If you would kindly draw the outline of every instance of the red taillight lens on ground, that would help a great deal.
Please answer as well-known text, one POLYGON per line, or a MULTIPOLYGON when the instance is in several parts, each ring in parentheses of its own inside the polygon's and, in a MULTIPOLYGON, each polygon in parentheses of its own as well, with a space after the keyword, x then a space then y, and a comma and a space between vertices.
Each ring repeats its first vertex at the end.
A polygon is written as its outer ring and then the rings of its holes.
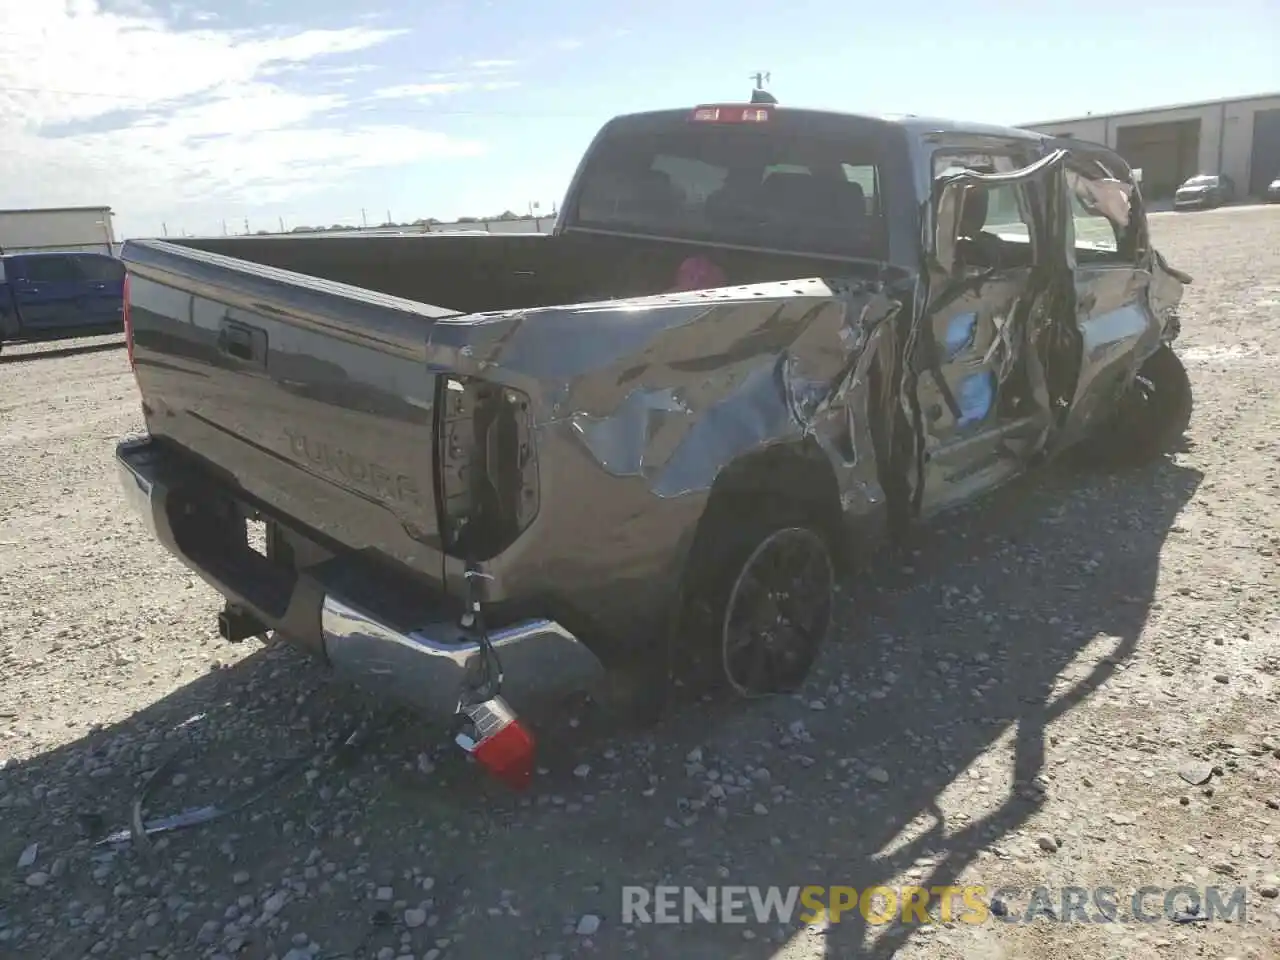
POLYGON ((134 358, 134 341, 130 307, 130 277, 126 270, 123 280, 122 292, 123 296, 122 311, 123 326, 126 342, 128 361, 131 369, 135 369, 134 358))
POLYGON ((475 757, 478 762, 494 777, 511 789, 522 790, 529 786, 533 778, 536 743, 532 733, 522 724, 505 700, 499 696, 462 708, 474 725, 474 738, 460 733, 456 742, 475 757))
POLYGON ((532 735, 518 721, 513 721, 500 732, 477 744, 474 754, 477 760, 497 779, 513 790, 524 790, 531 784, 534 768, 535 743, 532 735))

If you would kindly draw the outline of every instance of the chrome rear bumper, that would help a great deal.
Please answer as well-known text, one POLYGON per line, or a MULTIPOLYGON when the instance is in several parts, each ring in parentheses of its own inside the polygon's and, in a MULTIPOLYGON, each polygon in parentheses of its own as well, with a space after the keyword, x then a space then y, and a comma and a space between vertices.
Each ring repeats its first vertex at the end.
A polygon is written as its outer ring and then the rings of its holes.
MULTIPOLYGON (((172 455, 145 439, 121 442, 115 451, 120 482, 126 500, 161 544, 233 604, 250 612, 268 627, 291 640, 319 649, 338 675, 441 719, 453 717, 463 685, 480 668, 481 640, 451 620, 441 617, 405 631, 348 598, 315 568, 299 570, 292 594, 275 615, 252 601, 228 572, 234 565, 218 564, 217 572, 196 560, 177 544, 165 503, 188 469, 176 466, 172 455)), ((604 671, 599 658, 571 633, 551 619, 527 619, 491 630, 488 639, 500 658, 504 676, 503 696, 516 705, 547 696, 585 688, 604 671)))
MULTIPOLYGON (((325 654, 337 673, 429 713, 453 715, 463 686, 480 668, 481 642, 456 624, 446 621, 427 624, 409 632, 399 631, 333 593, 324 597, 321 618, 325 654)), ((551 619, 530 619, 490 631, 489 640, 500 660, 505 677, 503 695, 514 704, 530 696, 584 688, 603 670, 599 660, 577 638, 551 619)))

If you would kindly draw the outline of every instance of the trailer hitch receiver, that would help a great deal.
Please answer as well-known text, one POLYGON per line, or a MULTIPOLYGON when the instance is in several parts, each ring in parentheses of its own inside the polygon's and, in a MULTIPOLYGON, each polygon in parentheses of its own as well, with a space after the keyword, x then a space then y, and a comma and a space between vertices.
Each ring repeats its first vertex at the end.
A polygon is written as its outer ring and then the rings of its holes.
POLYGON ((220 637, 231 643, 239 643, 252 638, 266 638, 269 628, 250 613, 229 603, 218 616, 218 629, 220 637))

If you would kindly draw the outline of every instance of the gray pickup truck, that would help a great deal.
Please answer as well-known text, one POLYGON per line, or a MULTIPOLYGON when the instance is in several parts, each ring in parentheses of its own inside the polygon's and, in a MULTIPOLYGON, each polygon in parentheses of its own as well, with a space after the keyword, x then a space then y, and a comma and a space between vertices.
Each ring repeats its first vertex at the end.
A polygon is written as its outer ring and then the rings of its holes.
POLYGON ((752 101, 620 116, 605 124, 582 159, 551 235, 246 237, 127 242, 127 337, 148 431, 117 448, 124 489, 162 544, 227 598, 220 629, 231 642, 272 633, 318 654, 344 675, 442 717, 453 716, 466 692, 500 674, 510 704, 584 687, 604 670, 644 677, 656 705, 674 673, 748 697, 797 688, 830 628, 834 578, 919 521, 984 494, 1071 447, 1116 465, 1154 459, 1176 442, 1191 417, 1191 386, 1171 347, 1185 277, 1153 250, 1139 189, 1125 161, 1103 146, 979 124, 850 115, 752 101))

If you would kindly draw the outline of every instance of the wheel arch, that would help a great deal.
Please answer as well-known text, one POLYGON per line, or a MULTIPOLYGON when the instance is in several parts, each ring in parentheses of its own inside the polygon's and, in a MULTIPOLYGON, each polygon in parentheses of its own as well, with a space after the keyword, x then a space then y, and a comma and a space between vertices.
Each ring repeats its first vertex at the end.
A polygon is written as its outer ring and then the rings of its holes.
POLYGON ((813 519, 826 538, 838 565, 847 559, 840 492, 832 464, 815 439, 807 438, 769 445, 738 458, 720 471, 714 481, 688 550, 682 575, 682 591, 698 581, 700 558, 707 556, 707 545, 724 534, 725 525, 734 523, 744 509, 760 509, 765 502, 781 513, 813 519))
POLYGON ((706 625, 705 601, 717 593, 717 582, 724 572, 718 560, 730 545, 741 538, 748 528, 760 529, 769 525, 765 509, 775 514, 779 526, 807 524, 824 537, 838 576, 851 556, 836 475, 830 460, 814 438, 808 437, 768 445, 741 456, 718 472, 685 552, 678 577, 677 600, 667 644, 668 675, 694 677, 703 669, 699 627, 706 625))

